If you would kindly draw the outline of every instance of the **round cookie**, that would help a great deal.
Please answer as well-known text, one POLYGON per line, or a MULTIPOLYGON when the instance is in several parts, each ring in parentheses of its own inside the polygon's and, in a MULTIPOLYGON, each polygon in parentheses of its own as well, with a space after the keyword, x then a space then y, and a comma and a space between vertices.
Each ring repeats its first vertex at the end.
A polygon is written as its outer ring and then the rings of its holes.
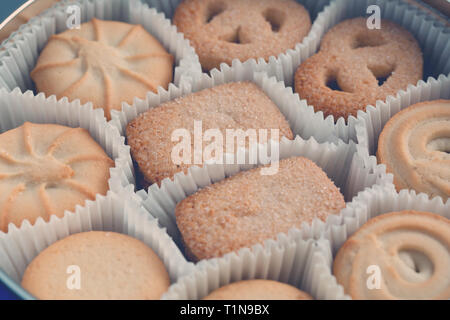
POLYGON ((450 100, 436 100, 415 104, 401 111, 389 120, 383 129, 379 138, 377 156, 379 163, 385 164, 388 172, 394 174, 394 183, 397 189, 413 189, 419 192, 426 193, 432 197, 441 196, 445 202, 450 196, 450 100))
POLYGON ((65 210, 73 211, 77 205, 83 205, 87 199, 93 200, 97 194, 106 194, 108 188, 109 170, 115 164, 89 134, 87 130, 80 128, 73 128, 52 124, 35 124, 27 122, 19 127, 0 134, 0 231, 7 232, 10 223, 20 226, 23 221, 27 220, 33 225, 39 217, 48 222, 52 214, 62 218, 65 210))
POLYGON ((322 111, 325 117, 332 115, 335 120, 342 117, 356 116, 359 110, 365 110, 367 105, 375 105, 377 100, 386 100, 388 95, 394 95, 400 90, 405 90, 409 84, 415 84, 422 78, 423 62, 422 53, 418 43, 408 31, 394 23, 386 20, 381 20, 381 29, 368 30, 366 18, 356 18, 341 22, 326 33, 321 43, 320 51, 301 64, 295 73, 295 89, 297 93, 318 111, 322 111))
POLYGON ((204 298, 202 300, 312 300, 313 298, 308 294, 288 284, 270 280, 244 280, 224 286, 214 291, 204 298))
POLYGON ((410 210, 383 214, 370 220, 345 242, 338 252, 334 262, 334 274, 346 292, 354 299, 368 299, 373 300, 384 299, 450 299, 450 219, 428 212, 419 212, 410 210))
POLYGON ((109 120, 111 109, 120 110, 122 102, 132 103, 135 97, 144 98, 149 91, 156 92, 159 86, 167 89, 173 75, 173 56, 168 53, 161 44, 140 25, 133 25, 121 22, 99 20, 94 18, 89 22, 83 23, 79 29, 72 29, 51 37, 38 59, 35 69, 31 72, 31 76, 39 92, 44 92, 46 96, 55 95, 59 99, 67 96, 71 100, 79 99, 83 103, 92 102, 95 108, 103 108, 106 116, 109 120))
POLYGON ((243 62, 250 59, 264 58, 267 62, 270 56, 276 56, 290 49, 294 49, 295 45, 301 42, 308 33, 311 27, 311 22, 308 11, 301 5, 293 0, 184 0, 177 8, 173 20, 179 31, 183 33, 195 49, 199 56, 202 67, 207 70, 219 67, 221 62, 231 65, 233 59, 238 59, 243 62))
POLYGON ((146 244, 132 237, 118 233, 93 231, 74 234, 56 242, 41 252, 30 264, 25 271, 22 281, 22 286, 34 296, 40 299, 51 300, 65 299, 70 300, 77 299, 97 300, 112 299, 116 300, 135 299, 160 299, 161 295, 168 289, 170 282, 168 274, 162 261, 146 244))
POLYGON ((344 197, 322 169, 308 159, 301 157, 294 157, 280 160, 277 172, 272 175, 261 175, 261 167, 241 172, 231 177, 209 186, 186 198, 177 205, 175 210, 176 222, 186 247, 187 255, 194 260, 209 259, 261 243, 268 239, 275 239, 279 233, 287 233, 292 228, 301 228, 303 223, 311 224, 314 219, 326 220, 329 215, 338 214, 345 206, 344 197))

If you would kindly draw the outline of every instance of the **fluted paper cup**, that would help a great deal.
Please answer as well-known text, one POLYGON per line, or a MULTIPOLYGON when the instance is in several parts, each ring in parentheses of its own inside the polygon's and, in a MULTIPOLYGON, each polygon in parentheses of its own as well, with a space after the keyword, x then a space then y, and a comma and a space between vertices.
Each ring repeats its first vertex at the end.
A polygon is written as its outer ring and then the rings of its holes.
POLYGON ((124 103, 121 113, 115 109, 111 113, 111 123, 115 125, 123 135, 125 133, 127 124, 140 114, 161 104, 189 94, 223 84, 232 82, 249 81, 254 83, 260 87, 264 92, 277 106, 288 122, 292 131, 294 136, 298 135, 305 139, 313 138, 320 142, 332 142, 337 143, 339 139, 334 134, 333 130, 319 121, 317 115, 310 106, 308 106, 304 100, 300 100, 298 95, 293 93, 291 88, 286 88, 283 82, 277 81, 275 77, 268 77, 266 73, 254 72, 251 64, 247 63, 245 64, 239 64, 233 67, 225 66, 220 72, 216 69, 212 70, 209 75, 204 73, 195 77, 192 82, 188 83, 180 87, 170 86, 168 92, 161 92, 157 94, 151 93, 144 99, 136 99, 132 105, 124 103))
POLYGON ((341 213, 339 220, 337 219, 331 224, 326 227, 323 233, 323 238, 329 239, 334 255, 345 241, 363 225, 370 219, 385 213, 407 210, 425 211, 435 213, 450 218, 450 200, 444 203, 441 197, 435 197, 431 199, 425 194, 418 194, 414 191, 410 190, 403 190, 398 193, 391 185, 376 185, 360 193, 347 206, 341 213))
MULTIPOLYGON (((323 230, 321 238, 329 242, 334 257, 347 240, 360 228, 369 220, 376 217, 387 213, 408 210, 422 211, 434 213, 450 219, 450 200, 444 203, 441 197, 435 197, 431 199, 425 194, 418 194, 414 191, 408 190, 403 190, 398 193, 393 186, 386 185, 384 186, 376 185, 371 188, 367 189, 354 198, 340 214, 340 219, 335 220, 323 230)), ((336 279, 334 275, 330 278, 330 285, 336 283, 336 279)), ((331 272, 334 261, 330 265, 330 272, 331 272)))
MULTIPOLYGON (((120 21, 132 24, 140 24, 162 44, 169 53, 173 55, 175 59, 174 84, 178 86, 191 81, 201 70, 197 55, 184 36, 176 31, 176 27, 161 13, 138 0, 123 1, 119 0, 63 0, 22 26, 7 39, 1 46, 4 50, 0 50, 0 86, 12 91, 16 86, 23 92, 27 90, 34 90, 34 85, 31 79, 30 74, 36 64, 39 55, 49 39, 53 34, 60 33, 68 29, 67 23, 67 9, 76 5, 80 10, 81 23, 89 21, 94 17, 99 19, 120 21)), ((167 91, 163 88, 159 87, 157 91, 167 91)))
MULTIPOLYGON (((301 103, 297 95, 292 94, 291 89, 285 87, 282 82, 277 82, 275 78, 270 78, 264 73, 255 73, 249 64, 224 68, 222 71, 213 70, 210 75, 204 74, 196 79, 191 85, 180 88, 173 87, 167 94, 153 94, 145 100, 136 100, 133 105, 124 105, 122 112, 112 112, 112 119, 110 123, 114 125, 124 134, 128 123, 142 113, 159 106, 165 102, 205 89, 230 82, 245 81, 250 81, 259 86, 278 107, 280 111, 288 121, 296 138, 292 141, 283 138, 281 142, 257 146, 256 150, 252 150, 257 155, 264 154, 275 145, 279 151, 280 159, 295 156, 304 156, 315 162, 321 167, 340 189, 348 202, 360 191, 376 183, 383 184, 392 183, 392 176, 387 174, 384 167, 355 155, 356 147, 353 142, 346 144, 332 135, 324 128, 320 140, 331 140, 320 144, 309 132, 303 130, 304 125, 312 119, 304 116, 301 109, 301 103)), ((155 184, 149 187, 147 195, 143 190, 137 193, 142 197, 144 206, 157 217, 177 243, 181 246, 181 240, 175 223, 174 210, 177 203, 198 190, 232 175, 256 166, 245 161, 245 165, 205 163, 203 167, 192 166, 187 173, 181 172, 175 175, 173 179, 166 179, 162 181, 161 186, 155 184)), ((305 235, 316 236, 320 233, 323 222, 315 221, 311 227, 304 226, 305 235)), ((250 150, 239 149, 236 155, 224 154, 224 159, 228 157, 248 159, 250 150)), ((259 158, 256 165, 266 164, 267 159, 259 158)), ((221 163, 229 163, 225 160, 221 163)))
POLYGON ((378 139, 386 123, 398 112, 414 104, 422 102, 443 99, 450 99, 450 75, 447 76, 441 75, 438 79, 430 78, 427 82, 421 81, 415 86, 411 85, 404 91, 399 92, 395 97, 390 97, 384 102, 378 101, 375 107, 369 106, 366 112, 360 112, 360 119, 356 125, 357 138, 358 146, 358 150, 362 156, 370 156, 375 155, 378 145, 378 139))
POLYGON ((103 149, 114 162, 114 166, 110 170, 110 176, 108 181, 109 189, 120 193, 122 189, 130 185, 134 184, 134 171, 129 146, 125 146, 125 139, 121 136, 116 128, 108 124, 104 118, 102 110, 94 109, 90 103, 83 105, 77 100, 69 103, 66 98, 57 101, 54 96, 47 98, 42 94, 36 96, 30 91, 22 94, 18 88, 9 93, 4 89, 0 89, 0 132, 2 133, 20 126, 26 121, 34 123, 53 124, 57 124, 72 127, 80 127, 88 130, 91 136, 103 149))
MULTIPOLYGON (((380 7, 381 18, 393 21, 410 31, 415 37, 421 46, 424 57, 424 79, 431 77, 437 80, 440 75, 450 75, 450 27, 429 13, 402 0, 336 0, 327 5, 314 21, 311 31, 302 43, 296 46, 295 50, 291 50, 275 59, 271 59, 268 63, 261 61, 254 65, 254 71, 264 71, 280 80, 285 82, 287 86, 293 86, 295 73, 301 63, 318 51, 321 40, 327 31, 344 20, 360 16, 367 16, 367 8, 372 5, 380 7)), ((356 118, 351 116, 346 119, 342 118, 336 119, 331 115, 325 118, 322 112, 314 109, 317 114, 317 123, 321 123, 320 127, 326 126, 339 138, 346 142, 350 140, 356 141, 356 118)), ((316 123, 311 123, 310 127, 313 131, 316 123)), ((238 65, 243 62, 235 61, 232 65, 238 65)), ((359 111, 357 119, 364 112, 359 111)))
POLYGON ((0 268, 7 277, 1 279, 10 282, 24 298, 33 298, 18 286, 27 267, 40 252, 55 242, 72 234, 91 231, 104 231, 122 233, 140 240, 150 247, 159 257, 164 264, 169 274, 172 283, 176 282, 178 278, 192 270, 192 265, 186 261, 177 247, 165 231, 158 226, 157 220, 141 207, 139 201, 134 200, 132 188, 127 188, 120 195, 110 191, 106 196, 98 195, 95 201, 88 201, 84 207, 78 206, 74 212, 66 211, 63 217, 52 216, 49 222, 44 222, 40 217, 33 227, 27 221, 19 228, 13 226, 7 234, 0 232, 0 268))
POLYGON ((330 272, 331 254, 327 240, 320 241, 295 239, 280 235, 279 239, 266 241, 265 246, 258 245, 251 248, 242 249, 238 252, 228 254, 222 257, 203 261, 196 265, 190 274, 182 277, 170 287, 167 293, 163 295, 162 299, 171 300, 195 300, 202 299, 216 289, 232 283, 243 280, 261 279, 272 280, 290 284, 309 294, 315 299, 328 299, 333 300, 350 299, 343 292, 342 286, 337 285, 330 272))
POLYGON ((409 86, 406 90, 399 93, 394 97, 389 97, 386 102, 378 101, 375 107, 368 107, 367 111, 361 113, 358 121, 355 127, 356 128, 358 144, 357 145, 357 153, 360 159, 365 163, 371 163, 371 167, 376 167, 385 172, 387 166, 377 164, 378 162, 376 155, 379 137, 386 123, 398 112, 410 106, 420 102, 444 99, 450 99, 450 76, 445 76, 441 75, 438 79, 430 78, 427 82, 421 81, 415 86, 409 86))
MULTIPOLYGON (((377 166, 365 166, 359 157, 354 152, 354 145, 341 142, 337 145, 332 143, 320 144, 313 139, 306 141, 298 137, 293 141, 284 139, 276 146, 280 151, 280 159, 297 156, 303 156, 315 162, 330 178, 341 191, 348 202, 360 191, 375 184, 386 185, 392 184, 392 176, 388 175, 377 166)), ((143 206, 158 219, 178 245, 183 248, 182 239, 176 224, 175 213, 175 206, 185 198, 199 190, 233 175, 241 171, 255 167, 255 165, 241 165, 215 164, 206 164, 202 167, 195 166, 190 168, 186 174, 181 172, 175 175, 173 179, 166 179, 162 181, 161 186, 154 184, 149 187, 147 193, 140 192, 143 202, 143 206)), ((311 224, 304 223, 301 229, 292 229, 289 233, 297 233, 303 238, 318 238, 326 226, 332 223, 340 217, 336 215, 331 215, 325 222, 315 218, 311 224)), ((267 146, 259 146, 259 148, 267 148, 267 146)), ((237 152, 245 152, 243 149, 237 152)))

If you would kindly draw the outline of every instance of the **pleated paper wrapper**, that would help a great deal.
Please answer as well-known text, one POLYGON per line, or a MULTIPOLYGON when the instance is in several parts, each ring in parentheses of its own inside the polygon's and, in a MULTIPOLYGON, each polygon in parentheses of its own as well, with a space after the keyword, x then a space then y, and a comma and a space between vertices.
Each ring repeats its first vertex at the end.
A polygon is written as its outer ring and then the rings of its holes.
MULTIPOLYGON (((450 219, 450 200, 443 202, 442 197, 435 197, 430 199, 428 195, 422 193, 418 194, 412 190, 402 190, 398 193, 393 186, 386 185, 384 186, 376 185, 359 194, 342 211, 339 219, 334 220, 332 224, 328 225, 323 231, 321 239, 328 241, 331 246, 331 250, 334 256, 346 241, 350 237, 370 219, 386 213, 408 210, 431 212, 450 219)), ((335 283, 336 279, 333 274, 331 283, 335 283)))
MULTIPOLYGON (((170 276, 171 282, 175 283, 179 277, 191 271, 193 266, 185 260, 182 254, 164 229, 160 228, 156 219, 140 206, 140 202, 135 199, 132 188, 119 194, 110 191, 106 196, 98 195, 95 201, 88 201, 85 207, 78 206, 74 212, 65 212, 64 216, 60 218, 53 216, 47 224, 40 218, 32 227, 27 221, 19 228, 14 227, 6 234, 0 231, 0 267, 12 280, 19 284, 27 267, 40 252, 55 242, 75 233, 93 231, 102 231, 122 233, 142 241, 156 253, 164 264, 170 276)), ((27 298, 34 298, 25 292, 20 292, 27 298)))
MULTIPOLYGON (((325 6, 314 21, 310 32, 303 42, 296 45, 295 49, 279 55, 277 58, 273 57, 266 62, 262 59, 243 62, 237 60, 233 61, 233 66, 246 65, 256 71, 264 71, 270 76, 274 76, 280 81, 284 81, 287 87, 294 87, 294 75, 300 64, 319 51, 321 40, 327 31, 344 20, 362 16, 369 16, 366 9, 372 5, 377 5, 381 10, 381 18, 390 20, 402 26, 411 32, 419 43, 422 49, 424 58, 424 78, 428 82, 430 77, 438 79, 440 75, 450 75, 450 27, 446 26, 434 16, 416 7, 401 0, 336 0, 325 6)), ((332 134, 346 142, 357 140, 355 127, 357 120, 362 116, 363 111, 359 112, 357 118, 352 116, 347 119, 342 118, 336 119, 332 116, 324 117, 323 112, 309 105, 303 99, 301 117, 306 120, 304 130, 321 142, 329 140, 328 134, 332 134), (329 133, 324 136, 324 132, 329 133)), ((227 69, 227 65, 223 64, 220 69, 227 69)))
MULTIPOLYGON (((164 15, 138 0, 125 1, 121 0, 98 0, 94 1, 84 0, 63 0, 22 26, 7 39, 2 44, 0 52, 0 86, 10 90, 19 87, 22 92, 35 89, 30 74, 36 64, 39 55, 50 37, 54 34, 60 33, 68 29, 67 22, 67 11, 69 7, 76 6, 80 9, 81 23, 89 21, 94 17, 104 20, 114 20, 134 24, 140 24, 162 44, 169 53, 173 55, 175 59, 174 82, 170 87, 183 85, 184 82, 188 83, 201 72, 201 67, 194 49, 189 45, 189 41, 184 38, 164 15)), ((160 86, 157 91, 162 92, 167 91, 160 86)))
MULTIPOLYGON (((229 69, 220 71, 216 70, 209 75, 204 74, 190 86, 169 90, 167 95, 152 95, 150 99, 140 100, 132 106, 125 104, 122 112, 112 112, 112 119, 110 123, 118 128, 120 132, 124 134, 128 123, 140 114, 171 100, 184 96, 190 93, 209 88, 226 83, 241 81, 251 81, 260 87, 278 107, 289 123, 296 138, 292 141, 284 138, 279 142, 273 142, 267 145, 260 145, 250 151, 241 149, 235 155, 225 154, 222 163, 206 163, 203 167, 193 166, 185 173, 181 172, 175 175, 173 179, 164 179, 159 187, 155 183, 149 188, 147 193, 141 190, 137 192, 143 200, 144 205, 168 230, 177 243, 181 244, 175 221, 174 210, 177 203, 202 188, 224 179, 241 171, 249 169, 258 165, 267 164, 267 159, 261 159, 260 154, 268 155, 272 147, 279 149, 280 159, 296 156, 303 156, 312 160, 321 167, 339 188, 348 202, 360 191, 375 184, 387 184, 392 183, 392 176, 386 174, 384 166, 377 165, 372 162, 365 162, 363 158, 356 155, 356 145, 352 142, 347 144, 334 137, 331 142, 319 143, 313 138, 306 140, 299 135, 303 123, 297 103, 299 101, 297 96, 290 94, 290 89, 286 88, 282 82, 277 82, 275 78, 270 78, 264 73, 253 72, 251 68, 241 68, 236 66, 229 69), (242 155, 244 159, 249 159, 249 152, 254 152, 254 159, 259 158, 256 164, 251 164, 247 161, 243 164, 227 164, 227 159, 231 158, 235 160, 242 155)), ((321 221, 317 220, 309 227, 305 226, 305 234, 313 234, 317 235, 316 226, 321 225, 321 221)))
POLYGON ((42 94, 35 95, 30 91, 23 93, 17 88, 11 92, 7 92, 3 87, 0 91, 0 132, 2 133, 20 126, 26 121, 34 123, 47 124, 57 124, 75 128, 80 127, 88 130, 90 135, 103 149, 114 162, 114 166, 110 170, 110 176, 108 180, 109 189, 118 192, 130 185, 135 183, 134 170, 130 152, 130 147, 125 144, 125 138, 121 136, 116 128, 108 124, 101 109, 94 109, 90 103, 83 105, 77 100, 70 102, 65 98, 58 101, 54 96, 47 98, 42 94))
POLYGON ((281 235, 277 240, 266 241, 265 246, 257 245, 252 248, 242 249, 238 252, 229 254, 222 257, 200 262, 189 275, 181 277, 176 283, 172 285, 162 299, 171 300, 196 300, 201 299, 220 287, 242 280, 261 279, 272 280, 290 284, 309 294, 315 299, 324 299, 333 300, 350 299, 343 292, 343 288, 337 284, 330 272, 331 254, 328 241, 324 240, 316 241, 311 239, 306 241, 299 238, 294 239, 281 235))
POLYGON ((378 139, 386 123, 398 112, 408 107, 417 103, 428 101, 444 99, 450 99, 450 75, 445 76, 441 75, 438 79, 430 78, 427 82, 421 81, 415 86, 411 85, 404 91, 399 92, 395 97, 389 97, 386 102, 378 101, 375 107, 369 107, 365 113, 361 113, 361 117, 356 126, 358 147, 358 151, 363 157, 375 156, 378 145, 378 139))

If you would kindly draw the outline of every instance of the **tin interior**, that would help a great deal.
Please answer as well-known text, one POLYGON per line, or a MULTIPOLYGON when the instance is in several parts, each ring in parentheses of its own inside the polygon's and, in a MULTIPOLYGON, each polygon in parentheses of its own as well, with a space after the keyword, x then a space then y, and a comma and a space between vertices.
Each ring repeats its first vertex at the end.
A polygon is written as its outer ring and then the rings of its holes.
MULTIPOLYGON (((403 0, 419 7, 421 10, 430 12, 431 11, 433 15, 448 25, 450 25, 450 2, 443 0, 403 0)), ((36 298, 31 295, 18 284, 10 278, 0 269, 0 282, 8 288, 12 294, 22 299, 28 300, 36 298)), ((19 7, 4 20, 0 24, 0 29, 4 28, 16 18, 18 14, 39 0, 29 0, 27 1, 15 1, 17 4, 24 3, 19 7)), ((5 10, 11 10, 7 6, 11 4, 1 3, 0 9, 5 10)), ((0 294, 1 292, 1 286, 0 288, 0 294)))

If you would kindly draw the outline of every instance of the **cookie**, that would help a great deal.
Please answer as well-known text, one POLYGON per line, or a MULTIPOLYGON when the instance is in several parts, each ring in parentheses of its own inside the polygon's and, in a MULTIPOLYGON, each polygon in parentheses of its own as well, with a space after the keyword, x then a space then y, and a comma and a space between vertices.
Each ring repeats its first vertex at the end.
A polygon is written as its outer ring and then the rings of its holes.
POLYGON ((350 237, 339 250, 334 262, 334 274, 346 293, 354 299, 386 300, 395 299, 405 300, 410 299, 450 299, 450 219, 428 212, 419 212, 411 210, 384 214, 371 219, 350 237))
POLYGON ((73 128, 52 124, 35 124, 27 122, 19 127, 0 134, 0 230, 7 233, 10 222, 19 227, 24 220, 28 220, 32 225, 40 217, 48 222, 52 215, 62 217, 65 210, 73 211, 77 205, 83 205, 87 199, 93 200, 97 194, 106 194, 108 188, 109 170, 115 164, 89 134, 87 130, 80 128, 73 128))
POLYGON ((107 118, 110 119, 111 110, 121 110, 122 101, 132 104, 134 97, 144 98, 148 92, 157 92, 158 87, 168 88, 168 84, 172 81, 174 59, 155 38, 151 35, 140 25, 135 25, 114 21, 104 21, 93 18, 90 22, 82 24, 80 29, 72 29, 51 37, 39 57, 31 76, 36 85, 37 91, 44 92, 46 96, 55 95, 58 99, 66 97, 70 100, 78 99, 83 103, 92 102, 95 108, 103 108, 107 118))
POLYGON ((205 188, 181 201, 176 207, 175 212, 177 224, 190 257, 197 260, 219 257, 227 253, 257 244, 269 239, 274 239, 280 233, 286 233, 293 227, 301 228, 303 223, 309 224, 316 218, 325 221, 329 215, 336 214, 345 207, 344 197, 322 169, 308 159, 301 157, 287 158, 280 161, 277 174, 271 175, 261 175, 261 167, 241 172, 229 178, 205 188))
POLYGON ((202 67, 207 70, 219 67, 221 62, 231 65, 233 59, 238 59, 243 62, 250 59, 264 58, 267 62, 270 56, 276 56, 290 49, 294 49, 296 44, 301 42, 308 33, 311 27, 311 22, 308 11, 296 1, 290 0, 185 0, 177 8, 172 21, 190 42, 199 56, 202 67))
POLYGON ((236 151, 230 144, 244 148, 249 146, 238 143, 236 139, 227 139, 227 129, 240 130, 245 132, 249 129, 253 129, 259 141, 264 142, 272 136, 270 129, 279 129, 279 139, 284 136, 288 139, 293 139, 293 134, 288 123, 277 107, 270 99, 256 84, 249 82, 234 82, 206 89, 165 103, 142 114, 128 124, 126 131, 127 141, 131 148, 132 155, 145 179, 149 183, 159 183, 166 178, 172 178, 176 172, 185 172, 193 165, 202 165, 204 158, 208 157, 207 148, 211 142, 204 141, 200 147, 203 156, 198 163, 194 157, 195 123, 201 121, 201 134, 205 134, 210 129, 218 129, 223 137, 223 153, 236 151), (183 140, 173 135, 180 130, 187 130, 193 149, 188 160, 181 163, 174 162, 172 156, 176 146, 183 140), (267 136, 259 135, 259 129, 268 129, 267 136))
POLYGON ((123 300, 134 299, 138 300, 151 299, 159 299, 168 288, 170 284, 169 276, 163 263, 153 250, 141 241, 126 235, 110 232, 93 231, 74 234, 58 241, 42 251, 26 268, 22 281, 23 288, 37 298, 47 300, 123 300))
POLYGON ((367 105, 375 105, 377 100, 386 100, 388 95, 394 95, 400 90, 405 90, 409 84, 415 85, 423 77, 423 59, 421 50, 415 38, 405 29, 392 22, 385 20, 381 20, 381 29, 367 29, 367 18, 356 18, 341 22, 326 33, 321 43, 320 51, 302 63, 297 70, 295 76, 295 89, 297 93, 318 111, 322 111, 325 117, 332 115, 336 120, 341 117, 356 116, 359 110, 365 110, 367 105))
POLYGON ((397 189, 413 189, 419 192, 427 193, 430 197, 441 196, 445 202, 450 196, 450 100, 436 100, 415 104, 401 111, 389 120, 383 129, 379 138, 377 156, 379 163, 385 164, 388 172, 394 174, 394 183, 397 189))
POLYGON ((308 294, 288 284, 270 280, 244 280, 224 286, 214 291, 204 298, 204 300, 312 300, 313 298, 308 294))

